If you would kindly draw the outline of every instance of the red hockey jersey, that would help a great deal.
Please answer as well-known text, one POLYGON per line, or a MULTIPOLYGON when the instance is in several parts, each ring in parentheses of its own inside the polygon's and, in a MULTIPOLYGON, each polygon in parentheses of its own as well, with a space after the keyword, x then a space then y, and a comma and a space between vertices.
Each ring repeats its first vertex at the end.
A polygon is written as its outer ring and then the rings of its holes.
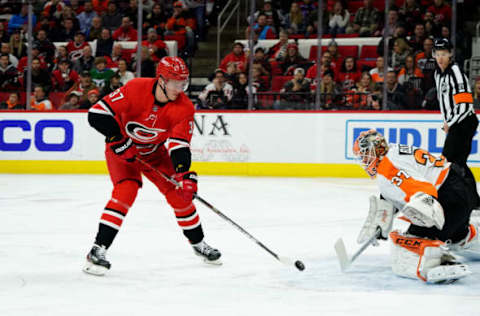
POLYGON ((137 78, 131 80, 124 86, 107 95, 90 108, 89 112, 113 117, 118 124, 123 135, 131 138, 134 142, 142 155, 147 155, 156 151, 159 145, 164 145, 169 153, 173 150, 182 147, 188 147, 193 133, 194 123, 193 119, 194 113, 194 106, 188 97, 182 92, 174 102, 160 103, 154 97, 157 82, 157 78, 137 78))

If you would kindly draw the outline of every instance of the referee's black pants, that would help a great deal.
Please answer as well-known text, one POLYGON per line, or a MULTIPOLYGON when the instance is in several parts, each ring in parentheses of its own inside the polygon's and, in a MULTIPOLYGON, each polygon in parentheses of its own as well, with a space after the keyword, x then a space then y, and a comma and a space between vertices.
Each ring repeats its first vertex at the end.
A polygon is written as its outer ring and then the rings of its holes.
MULTIPOLYGON (((476 114, 473 113, 462 120, 461 122, 453 124, 449 129, 447 135, 442 153, 449 162, 453 162, 464 168, 466 177, 475 182, 473 174, 467 164, 467 160, 471 150, 473 138, 475 134, 479 123, 476 114)), ((477 202, 475 206, 480 206, 480 198, 475 187, 477 198, 477 202)))

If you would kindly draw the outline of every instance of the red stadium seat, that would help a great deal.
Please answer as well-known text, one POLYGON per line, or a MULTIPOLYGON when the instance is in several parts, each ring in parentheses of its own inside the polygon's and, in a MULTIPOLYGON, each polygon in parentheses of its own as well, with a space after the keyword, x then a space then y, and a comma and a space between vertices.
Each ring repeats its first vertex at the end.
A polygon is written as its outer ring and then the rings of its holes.
POLYGON ((353 15, 356 13, 359 8, 363 7, 363 1, 348 1, 348 3, 347 8, 349 12, 353 15))
POLYGON ((294 78, 292 77, 294 76, 276 76, 272 78, 272 85, 271 90, 274 92, 279 92, 283 87, 285 83, 294 78))
POLYGON ((373 59, 378 57, 377 50, 377 46, 371 45, 363 45, 360 54, 360 58, 364 58, 363 59, 367 58, 371 58, 373 59))

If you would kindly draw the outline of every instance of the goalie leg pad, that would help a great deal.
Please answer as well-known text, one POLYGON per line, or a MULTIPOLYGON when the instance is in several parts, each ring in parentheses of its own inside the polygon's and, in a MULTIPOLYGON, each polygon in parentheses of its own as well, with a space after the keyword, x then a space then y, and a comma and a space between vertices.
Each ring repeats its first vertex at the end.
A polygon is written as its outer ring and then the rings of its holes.
POLYGON ((455 253, 471 260, 480 260, 480 246, 479 227, 471 223, 469 226, 469 231, 466 237, 462 241, 455 243, 450 246, 450 249, 455 253))
POLYGON ((444 212, 443 208, 439 202, 432 196, 422 192, 418 192, 412 196, 409 201, 402 210, 402 213, 410 220, 412 224, 423 227, 431 227, 435 226, 437 229, 441 230, 445 223, 445 219, 444 212))
POLYGON ((470 272, 467 266, 456 262, 455 258, 451 255, 441 241, 420 238, 404 235, 398 231, 394 231, 389 234, 392 241, 391 255, 392 253, 392 271, 397 275, 408 278, 417 279, 430 283, 435 283, 448 282, 453 280, 457 280, 470 274, 470 272))

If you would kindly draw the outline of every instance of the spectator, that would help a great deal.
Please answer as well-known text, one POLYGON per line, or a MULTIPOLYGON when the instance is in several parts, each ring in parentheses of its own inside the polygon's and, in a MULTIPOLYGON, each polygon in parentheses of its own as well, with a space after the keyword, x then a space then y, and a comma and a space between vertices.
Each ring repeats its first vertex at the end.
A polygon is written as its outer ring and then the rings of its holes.
POLYGON ((47 38, 47 34, 45 30, 39 30, 37 33, 37 37, 33 44, 34 45, 38 47, 40 56, 43 56, 45 60, 48 64, 52 64, 54 59, 56 49, 53 43, 47 38))
POLYGON ((109 84, 110 79, 114 75, 114 71, 108 68, 106 68, 107 61, 106 61, 105 57, 96 57, 94 63, 95 67, 90 70, 91 77, 94 84, 100 89, 109 84))
POLYGON ((56 42, 66 42, 71 41, 75 38, 76 31, 74 27, 74 20, 71 18, 67 18, 62 21, 60 26, 53 32, 52 36, 56 42))
POLYGON ((166 43, 158 38, 157 32, 154 28, 150 28, 147 33, 147 39, 143 41, 142 42, 142 46, 146 46, 148 48, 153 61, 156 62, 160 61, 160 59, 166 56, 168 56, 168 49, 166 43))
POLYGON ((186 36, 186 46, 185 53, 189 56, 193 56, 195 48, 195 36, 194 31, 196 27, 195 20, 188 15, 186 11, 184 11, 182 1, 176 1, 173 5, 174 12, 172 16, 168 20, 166 26, 166 30, 165 35, 181 35, 186 36))
POLYGON ((416 27, 418 23, 422 23, 421 17, 422 13, 422 9, 416 0, 405 0, 403 4, 399 10, 400 19, 407 27, 407 33, 411 33, 413 29, 411 28, 414 26, 416 27))
POLYGON ((9 37, 8 33, 5 29, 5 27, 3 23, 0 23, 0 43, 7 43, 9 41, 9 37))
MULTIPOLYGON (((265 56, 265 52, 263 48, 262 47, 258 47, 255 51, 253 62, 253 67, 254 67, 258 68, 261 73, 261 76, 266 76, 270 77, 271 75, 271 67, 270 63, 266 60, 265 56)), ((246 71, 248 74, 248 64, 247 67, 247 71, 246 71)))
POLYGON ((425 35, 425 27, 423 23, 420 22, 415 25, 413 35, 409 37, 409 45, 412 49, 413 53, 417 53, 423 49, 423 44, 426 36, 425 35))
MULTIPOLYGON (((320 62, 321 69, 320 74, 320 78, 324 77, 323 76, 323 72, 327 70, 332 70, 335 75, 337 69, 336 62, 332 62, 331 54, 329 50, 326 50, 321 57, 320 62)), ((312 80, 316 78, 317 76, 317 64, 312 64, 314 65, 309 68, 308 68, 306 77, 312 80)), ((334 79, 335 81, 335 77, 334 75, 334 79)))
POLYGON ((79 0, 70 0, 70 6, 73 12, 78 15, 84 11, 84 7, 79 3, 79 0))
POLYGON ((223 58, 221 62, 219 67, 222 71, 226 72, 227 70, 227 66, 231 63, 235 64, 236 68, 239 71, 237 72, 241 72, 245 71, 246 67, 246 55, 244 51, 244 46, 243 44, 239 42, 234 42, 232 48, 232 52, 223 58))
POLYGON ((64 8, 65 8, 65 3, 64 5, 63 1, 57 0, 52 0, 47 2, 44 6, 42 15, 51 18, 60 18, 61 15, 64 8))
POLYGON ((9 55, 2 53, 0 56, 0 91, 7 91, 18 90, 20 86, 18 78, 18 73, 17 68, 10 64, 9 63, 9 55))
MULTIPOLYGON (((68 59, 68 51, 65 45, 60 45, 56 50, 56 55, 54 60, 54 64, 58 64, 59 61, 64 59, 68 59)), ((36 46, 34 44, 34 46, 32 48, 36 46)))
POLYGON ((39 17, 39 21, 32 31, 37 32, 40 30, 44 30, 47 34, 50 40, 52 36, 51 35, 55 33, 52 31, 54 28, 55 22, 49 20, 49 18, 44 16, 39 17))
MULTIPOLYGON (((39 58, 33 58, 32 63, 32 67, 31 72, 32 76, 31 78, 32 82, 32 86, 42 86, 43 90, 47 93, 51 90, 52 86, 52 82, 51 80, 49 71, 43 68, 42 69, 41 63, 39 58)), ((27 70, 25 70, 24 73, 24 78, 26 78, 27 74, 27 70)), ((26 85, 26 79, 24 81, 24 85, 26 85)))
MULTIPOLYGON (((253 26, 253 31, 258 35, 258 39, 260 40, 269 39, 274 39, 276 36, 274 31, 271 27, 267 25, 267 17, 264 13, 260 13, 255 24, 253 26)), ((250 27, 248 27, 246 31, 246 38, 248 39, 249 37, 250 27)))
POLYGON ((86 34, 89 41, 92 41, 101 39, 102 29, 103 31, 102 21, 100 17, 99 16, 95 16, 92 20, 92 22, 91 26, 86 34))
POLYGON ((391 66, 397 73, 405 64, 405 60, 406 58, 411 52, 410 48, 407 43, 403 38, 397 38, 394 43, 392 56, 391 61, 391 66))
POLYGON ((87 99, 82 102, 81 103, 79 108, 82 109, 86 109, 88 110, 92 106, 98 102, 100 93, 99 92, 97 89, 93 89, 87 92, 87 99))
POLYGON ((328 45, 327 50, 328 51, 323 54, 323 57, 327 58, 330 65, 330 68, 335 72, 337 68, 337 64, 338 65, 342 64, 345 57, 341 55, 338 51, 338 44, 335 40, 331 40, 328 45))
POLYGON ((355 87, 352 88, 352 90, 348 91, 346 97, 346 105, 354 109, 365 109, 371 107, 371 94, 373 90, 374 85, 371 78, 370 74, 367 72, 363 72, 360 81, 356 83, 355 87))
MULTIPOLYGON (((248 82, 248 78, 246 74, 242 72, 238 74, 233 86, 233 94, 231 104, 229 108, 232 109, 246 109, 248 106, 248 99, 249 91, 248 82)), ((255 97, 256 94, 256 87, 252 85, 252 92, 255 97)), ((257 103, 256 96, 254 102, 257 103)))
POLYGON ((112 32, 119 28, 122 23, 122 16, 117 10, 117 6, 115 2, 113 1, 109 1, 108 4, 107 12, 102 16, 102 23, 103 27, 108 29, 112 32))
MULTIPOLYGON (((137 1, 139 0, 130 0, 126 8, 123 9, 123 17, 129 17, 130 20, 136 29, 137 24, 138 12, 138 6, 137 1)), ((146 10, 147 9, 143 8, 142 16, 146 16, 146 10)))
POLYGON ((451 7, 447 4, 446 5, 445 0, 434 0, 433 6, 432 4, 429 8, 428 6, 427 12, 431 12, 434 16, 434 20, 435 24, 450 24, 451 22, 450 23, 452 16, 452 11, 451 7))
POLYGON ((359 80, 360 80, 361 74, 357 67, 356 58, 354 57, 346 57, 342 64, 339 71, 337 75, 336 82, 341 84, 341 91, 344 92, 352 89, 359 80))
POLYGON ((289 13, 287 14, 285 22, 285 26, 288 33, 293 34, 304 34, 306 29, 306 25, 304 16, 297 2, 292 2, 289 13))
POLYGON ((477 77, 474 84, 473 92, 474 102, 474 106, 475 110, 479 110, 480 108, 480 77, 477 77))
POLYGON ((387 110, 402 110, 407 109, 406 97, 405 92, 403 88, 397 81, 397 74, 393 71, 388 71, 387 73, 385 82, 387 90, 387 110))
POLYGON ((74 61, 73 64, 73 68, 77 73, 81 73, 85 70, 89 71, 93 68, 95 59, 92 55, 92 48, 88 45, 83 47, 82 56, 74 61))
POLYGON ((101 34, 100 39, 97 40, 96 55, 96 57, 109 56, 112 54, 112 49, 114 41, 111 37, 110 30, 107 28, 103 28, 101 34))
POLYGON ((53 110, 53 106, 50 100, 47 98, 45 90, 42 85, 36 85, 34 89, 33 94, 33 98, 31 98, 31 108, 32 110, 43 111, 49 111, 53 110))
POLYGON ((262 76, 262 74, 258 67, 253 67, 252 70, 252 85, 254 85, 255 86, 257 91, 261 92, 262 91, 267 91, 269 87, 269 83, 265 80, 265 76, 262 76))
POLYGON ((129 81, 132 79, 136 78, 135 77, 134 73, 130 71, 128 71, 128 67, 127 63, 125 59, 120 59, 118 62, 118 69, 117 74, 119 75, 121 84, 124 85, 129 81))
POLYGON ((9 95, 8 99, 0 104, 0 110, 24 110, 25 106, 19 103, 19 96, 18 92, 11 92, 9 95))
POLYGON ((66 95, 68 95, 74 91, 78 92, 80 95, 80 102, 84 102, 87 98, 88 91, 92 90, 93 89, 97 89, 91 78, 90 72, 85 70, 81 73, 80 74, 80 78, 79 82, 76 82, 69 91, 67 91, 66 95))
POLYGON ((206 15, 205 10, 206 12, 206 1, 190 0, 189 0, 184 1, 184 2, 188 10, 190 10, 193 14, 195 18, 197 27, 196 30, 197 35, 199 40, 201 41, 205 41, 206 35, 206 27, 205 23, 206 15))
POLYGON ((60 61, 58 65, 58 69, 54 70, 52 74, 52 78, 53 90, 56 91, 65 92, 69 90, 79 79, 78 73, 74 70, 70 70, 70 62, 65 59, 60 61))
MULTIPOLYGON (((316 34, 318 29, 318 10, 316 10, 309 13, 306 20, 306 28, 305 37, 309 37, 312 35, 316 34)), ((322 30, 328 30, 328 10, 326 10, 325 6, 326 2, 324 0, 323 4, 324 8, 323 10, 322 25, 322 30)))
MULTIPOLYGON (((35 59, 39 59, 40 63, 40 67, 43 69, 47 69, 47 65, 44 58, 40 55, 40 51, 38 46, 34 43, 32 46, 32 61, 35 59)), ((20 74, 24 73, 28 64, 28 56, 23 56, 19 61, 17 68, 20 74)))
POLYGON ((296 68, 294 71, 294 77, 291 81, 286 82, 283 88, 280 92, 286 94, 282 96, 283 101, 280 104, 280 109, 305 109, 305 105, 310 102, 310 80, 305 77, 305 70, 302 68, 296 68))
POLYGON ((27 48, 22 39, 22 37, 20 31, 15 31, 10 37, 9 44, 11 49, 11 53, 20 60, 21 58, 26 56, 27 54, 27 48))
MULTIPOLYGON (((279 30, 283 25, 283 20, 284 18, 280 10, 273 8, 271 0, 264 0, 263 7, 262 9, 255 12, 254 17, 255 21, 258 21, 258 17, 262 14, 264 14, 267 18, 271 20, 271 27, 276 30, 279 30)), ((250 25, 250 20, 248 17, 247 20, 250 25)))
POLYGON ((353 23, 353 27, 348 29, 346 33, 359 33, 360 36, 373 36, 378 27, 379 17, 380 17, 379 12, 372 4, 373 0, 364 0, 364 7, 359 8, 355 15, 353 23))
POLYGON ((97 13, 93 10, 93 6, 91 1, 85 1, 84 6, 84 11, 76 16, 79 22, 80 30, 82 32, 85 34, 88 34, 92 25, 92 22, 94 17, 98 17, 97 13))
POLYGON ((117 72, 111 78, 109 84, 103 87, 100 93, 99 99, 100 98, 102 98, 107 95, 111 93, 119 88, 123 86, 123 85, 120 80, 120 77, 117 72))
POLYGON ((334 36, 337 34, 343 34, 346 32, 346 28, 350 20, 350 14, 348 10, 344 8, 342 2, 337 0, 334 5, 333 10, 329 14, 329 23, 328 21, 329 29, 329 33, 334 36))
MULTIPOLYGON (((384 64, 384 60, 383 56, 378 56, 376 62, 376 67, 370 70, 370 74, 374 83, 379 84, 383 84, 384 80, 384 75, 385 69, 384 64)), ((389 67, 388 67, 387 71, 393 71, 393 69, 389 67)))
POLYGON ((67 102, 66 102, 58 109, 61 110, 76 110, 80 108, 80 99, 81 93, 77 91, 72 91, 67 97, 67 102))
POLYGON ((338 99, 340 92, 337 85, 334 80, 334 74, 332 70, 328 70, 323 73, 322 81, 321 79, 319 90, 320 90, 320 102, 323 109, 333 109, 337 107, 338 99))
POLYGON ((153 28, 158 32, 156 33, 163 34, 166 30, 166 24, 168 20, 168 16, 167 16, 162 8, 162 6, 160 3, 156 3, 153 7, 151 12, 147 15, 144 24, 144 28, 148 30, 149 28, 153 28))
POLYGON ((396 8, 397 7, 391 7, 388 12, 387 24, 383 29, 381 33, 382 36, 386 30, 387 31, 386 36, 386 37, 390 37, 394 36, 394 32, 398 25, 398 12, 396 8))
POLYGON ((288 43, 288 33, 283 30, 279 32, 279 40, 276 44, 269 48, 269 49, 266 54, 266 58, 270 63, 275 62, 283 62, 284 59, 286 55, 288 43))
POLYGON ((406 95, 406 101, 408 108, 418 108, 422 104, 423 98, 423 80, 424 76, 420 69, 416 65, 414 61, 414 57, 410 55, 405 58, 405 66, 399 71, 397 80, 399 84, 403 85, 406 95))
MULTIPOLYGON (((8 25, 8 33, 12 34, 14 31, 19 29, 28 24, 28 4, 23 4, 19 13, 20 14, 16 14, 11 17, 9 22, 8 25)), ((36 25, 36 18, 35 14, 33 14, 32 19, 32 25, 36 25)))
POLYGON ((120 27, 116 29, 112 36, 113 39, 117 41, 136 41, 137 39, 137 32, 135 28, 133 27, 130 19, 127 15, 122 18, 122 23, 120 27))
POLYGON ((110 56, 104 56, 107 60, 108 67, 113 68, 118 68, 118 64, 119 60, 124 59, 126 60, 127 64, 130 64, 131 60, 126 58, 128 57, 123 55, 123 46, 119 43, 115 43, 111 54, 110 56))
POLYGON ((98 15, 104 15, 108 10, 109 4, 112 3, 117 2, 121 3, 125 1, 114 1, 96 0, 92 0, 93 7, 95 11, 96 11, 98 15))
POLYGON ((289 43, 287 47, 287 55, 284 60, 280 65, 280 67, 284 76, 293 74, 294 69, 304 66, 307 64, 307 60, 299 54, 297 45, 293 43, 289 43))
POLYGON ((60 18, 56 18, 55 21, 56 27, 60 27, 62 23, 62 21, 64 21, 67 19, 72 19, 74 33, 78 31, 80 31, 80 24, 78 19, 77 18, 76 14, 75 14, 70 6, 65 6, 61 14, 60 18))
POLYGON ((421 69, 424 76, 424 91, 427 91, 434 87, 434 71, 436 67, 436 61, 432 54, 433 48, 433 39, 427 37, 424 41, 423 50, 415 55, 415 62, 417 66, 421 69))
POLYGON ((12 66, 17 67, 19 62, 19 61, 14 55, 10 53, 10 45, 7 43, 1 43, 0 53, 3 54, 7 54, 9 57, 9 64, 14 65, 12 66))
MULTIPOLYGON (((146 77, 155 78, 156 76, 155 69, 155 64, 151 58, 150 53, 148 48, 144 46, 142 46, 141 51, 141 71, 140 76, 142 77, 146 77)), ((136 60, 133 65, 133 69, 136 69, 136 60)))
POLYGON ((74 41, 70 41, 66 46, 69 54, 69 59, 73 62, 77 60, 83 56, 83 51, 84 47, 89 46, 89 43, 85 41, 85 35, 82 31, 77 31, 74 37, 74 41))
POLYGON ((220 68, 215 71, 215 76, 211 83, 207 85, 197 98, 201 101, 200 105, 202 108, 215 109, 223 109, 227 107, 232 98, 233 94, 233 88, 230 84, 225 82, 225 78, 224 73, 220 68))
MULTIPOLYGON (((406 40, 406 32, 405 28, 402 24, 398 24, 394 30, 393 34, 394 35, 387 38, 388 52, 389 59, 390 61, 393 52, 393 48, 395 40, 400 38, 406 40)), ((383 38, 382 38, 377 46, 377 55, 380 56, 384 56, 384 42, 383 38)))
POLYGON ((316 2, 309 0, 304 0, 300 2, 299 3, 300 9, 303 15, 305 20, 307 20, 311 12, 313 12, 317 10, 317 6, 316 2))

